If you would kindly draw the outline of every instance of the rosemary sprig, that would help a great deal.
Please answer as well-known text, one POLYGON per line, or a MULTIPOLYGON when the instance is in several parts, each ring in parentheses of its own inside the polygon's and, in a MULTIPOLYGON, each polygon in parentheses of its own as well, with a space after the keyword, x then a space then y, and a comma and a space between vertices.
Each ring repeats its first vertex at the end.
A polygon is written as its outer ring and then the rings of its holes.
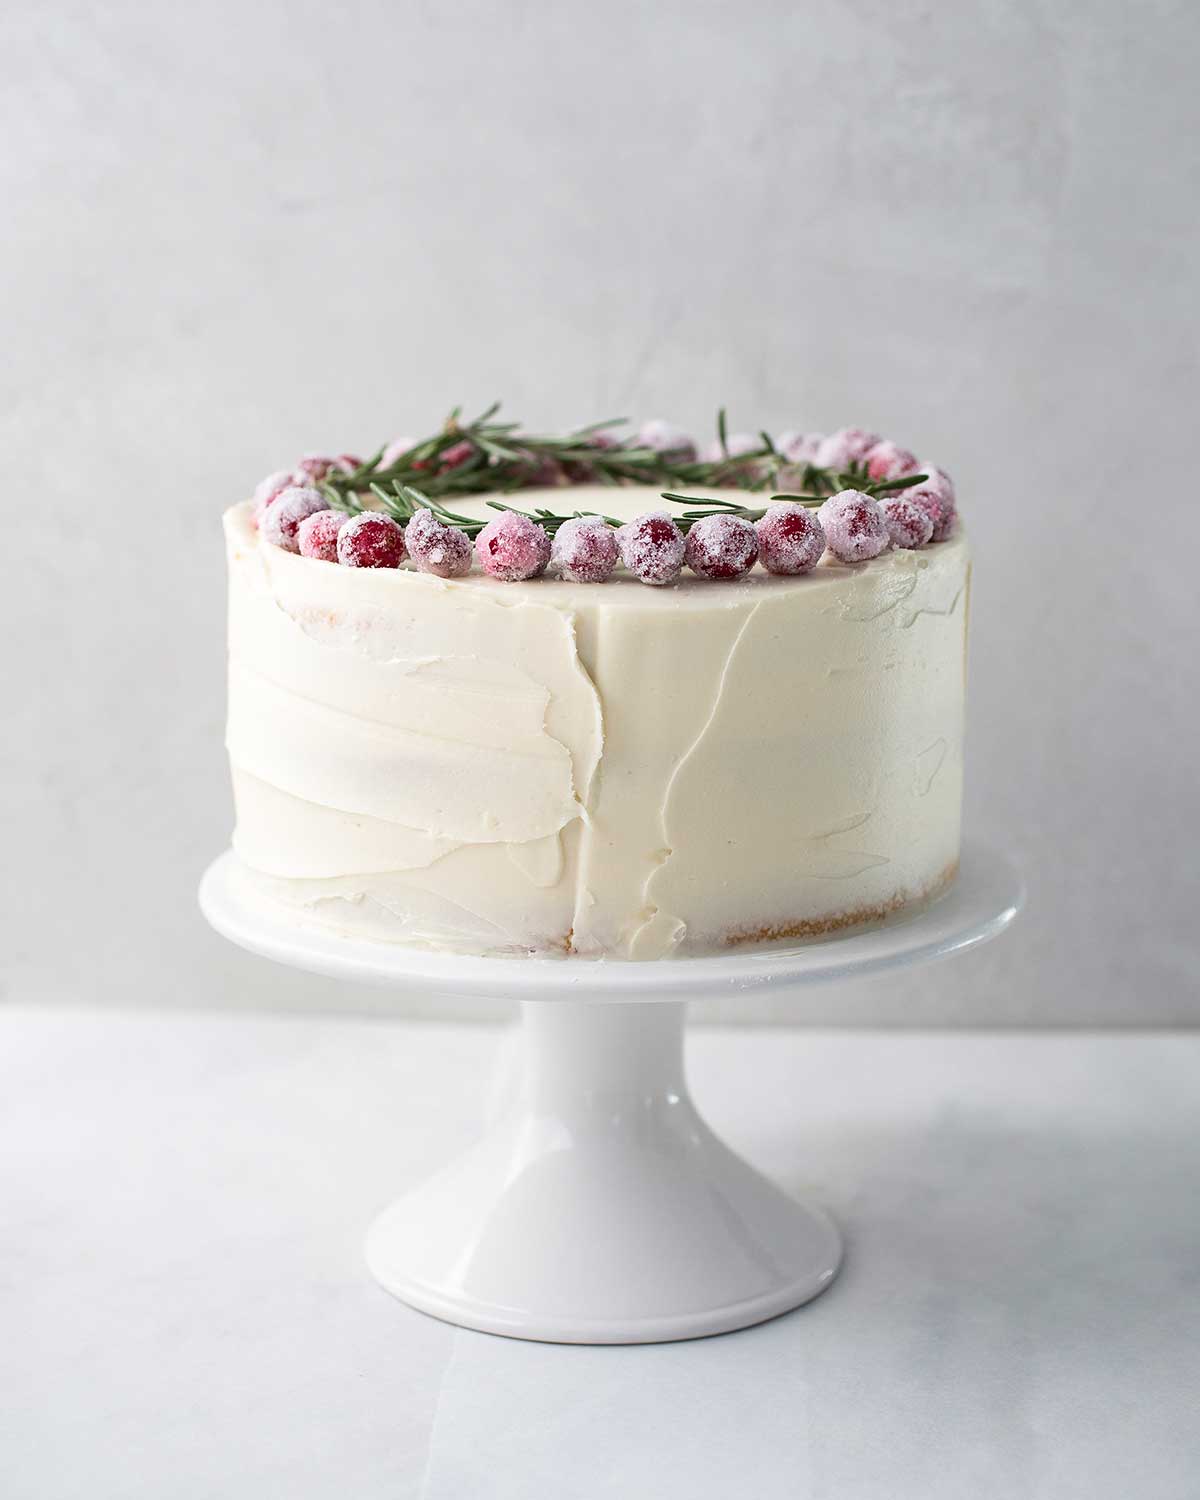
MULTIPOLYGON (((596 421, 560 437, 523 433, 519 423, 495 421, 501 403, 495 402, 473 420, 462 422, 460 406, 451 410, 438 432, 418 442, 388 466, 382 466, 383 447, 351 472, 331 472, 319 486, 333 507, 355 514, 365 508, 362 497, 373 494, 385 512, 404 524, 422 507, 474 538, 487 522, 455 512, 443 502, 458 495, 511 493, 523 489, 583 482, 671 486, 660 491, 665 500, 690 507, 676 519, 685 531, 697 520, 713 514, 735 514, 753 521, 765 514, 765 507, 749 507, 732 500, 683 494, 683 487, 735 488, 752 492, 770 491, 770 501, 793 501, 813 509, 838 490, 854 488, 875 496, 923 483, 924 474, 888 481, 872 481, 862 464, 838 472, 789 462, 764 431, 761 447, 741 456, 729 453, 726 411, 722 408, 717 415, 718 459, 688 461, 622 440, 615 432, 626 419, 596 421), (783 477, 800 484, 797 492, 779 492, 783 477)), ((617 518, 575 508, 560 513, 543 507, 528 510, 491 498, 488 506, 525 515, 553 533, 569 519, 595 514, 615 526, 617 518)))

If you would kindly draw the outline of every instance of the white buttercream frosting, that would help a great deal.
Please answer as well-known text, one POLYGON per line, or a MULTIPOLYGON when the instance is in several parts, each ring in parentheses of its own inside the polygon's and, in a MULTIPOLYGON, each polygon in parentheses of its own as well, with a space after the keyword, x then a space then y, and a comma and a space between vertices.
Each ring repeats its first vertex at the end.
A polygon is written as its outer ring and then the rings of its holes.
MULTIPOLYGON (((247 885, 267 902, 347 932, 474 952, 551 952, 644 959, 694 952, 744 938, 808 937, 924 899, 950 878, 958 855, 969 549, 964 538, 846 566, 828 557, 806 577, 775 578, 759 570, 733 583, 684 578, 675 587, 653 590, 619 573, 599 586, 548 578, 512 585, 477 574, 449 581, 410 570, 350 570, 271 547, 253 531, 248 503, 225 515, 231 583, 229 746, 238 816, 234 843, 247 885)), ((570 505, 627 518, 662 506, 653 491, 572 488, 570 505)), ((458 508, 488 515, 478 498, 458 508)))

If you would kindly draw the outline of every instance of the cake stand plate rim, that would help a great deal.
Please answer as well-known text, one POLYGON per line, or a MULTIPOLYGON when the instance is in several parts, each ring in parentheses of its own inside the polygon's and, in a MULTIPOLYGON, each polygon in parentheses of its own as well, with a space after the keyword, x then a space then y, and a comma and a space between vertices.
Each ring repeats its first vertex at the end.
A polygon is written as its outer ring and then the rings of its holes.
POLYGON ((199 904, 206 919, 220 935, 256 955, 328 977, 382 986, 419 986, 426 994, 610 1002, 689 999, 761 988, 794 988, 924 963, 973 948, 1003 932, 1021 910, 1025 896, 1023 880, 1011 855, 979 840, 964 841, 958 877, 944 895, 915 914, 843 936, 792 947, 764 944, 706 956, 640 961, 575 958, 474 956, 344 936, 318 925, 286 920, 242 899, 233 884, 237 856, 228 849, 208 866, 199 885, 199 904))

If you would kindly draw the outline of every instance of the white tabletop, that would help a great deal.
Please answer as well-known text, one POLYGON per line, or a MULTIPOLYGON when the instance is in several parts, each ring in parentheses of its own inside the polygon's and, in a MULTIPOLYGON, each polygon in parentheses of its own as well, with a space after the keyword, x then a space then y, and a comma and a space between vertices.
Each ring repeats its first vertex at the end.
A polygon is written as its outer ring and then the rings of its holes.
POLYGON ((1200 1345, 1194 1329, 1200 1229, 1200 1035, 941 1035, 711 1030, 692 1036, 689 1058, 698 1102, 719 1129, 758 1164, 827 1204, 848 1233, 849 1259, 835 1287, 817 1302, 755 1330, 690 1344, 596 1349, 530 1345, 454 1330, 394 1303, 370 1281, 360 1261, 361 1233, 376 1210, 472 1138, 499 1041, 493 1028, 375 1021, 41 1012, 12 1007, 0 1013, 0 1487, 4 1500, 225 1500, 510 1500, 730 1500, 966 1500, 1194 1500, 1200 1475, 1200 1345))

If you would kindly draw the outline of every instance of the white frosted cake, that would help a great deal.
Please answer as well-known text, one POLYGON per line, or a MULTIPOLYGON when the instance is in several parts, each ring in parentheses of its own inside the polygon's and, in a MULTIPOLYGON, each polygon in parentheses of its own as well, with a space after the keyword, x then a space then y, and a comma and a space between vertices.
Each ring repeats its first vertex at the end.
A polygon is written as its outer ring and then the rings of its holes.
POLYGON ((714 472, 686 453, 652 485, 573 483, 501 493, 448 487, 454 465, 410 463, 410 473, 443 476, 443 488, 398 555, 353 549, 421 511, 423 491, 363 483, 390 468, 379 460, 291 476, 304 481, 233 507, 225 516, 231 591, 228 743, 237 809, 234 843, 243 890, 276 911, 347 934, 464 952, 647 960, 706 953, 730 944, 822 938, 931 900, 953 879, 959 850, 969 553, 944 475, 890 491, 871 475, 867 454, 827 468, 814 463, 815 439, 806 451, 752 492, 728 488, 729 477, 765 482, 763 449, 714 472), (684 566, 664 581, 648 575, 633 532, 615 525, 667 510, 689 531, 684 566), (486 547, 530 540, 542 554, 506 573, 486 547), (703 525, 659 492, 681 473, 719 482, 687 485, 703 525), (788 517, 810 550, 801 571, 790 567, 788 517), (831 473, 864 483, 857 502, 833 498, 831 473), (854 504, 885 539, 855 541, 854 504), (343 505, 380 507, 380 517, 347 523, 343 505), (779 482, 790 480, 801 500, 770 503, 779 482), (924 501, 931 525, 904 529, 924 501), (467 537, 435 548, 441 525, 467 537), (491 508, 489 500, 521 507, 533 520, 491 508), (581 512, 605 517, 567 526, 561 517, 581 512), (604 565, 587 571, 597 545, 604 565))

